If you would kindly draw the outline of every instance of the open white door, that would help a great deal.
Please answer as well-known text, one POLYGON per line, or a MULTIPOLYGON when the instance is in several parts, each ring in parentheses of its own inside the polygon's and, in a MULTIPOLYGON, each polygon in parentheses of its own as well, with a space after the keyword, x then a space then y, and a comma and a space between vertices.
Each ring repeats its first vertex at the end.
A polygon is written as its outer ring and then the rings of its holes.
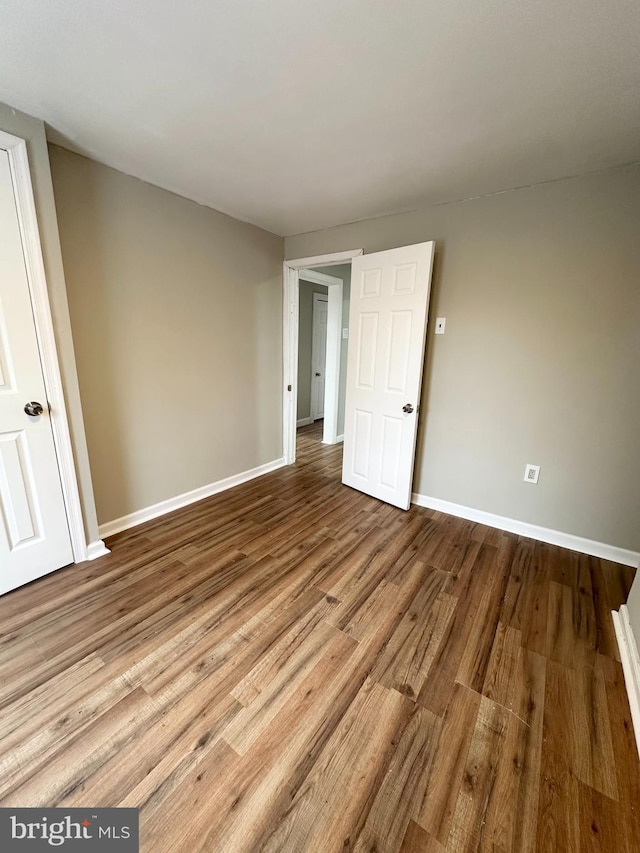
POLYGON ((48 407, 25 265, 25 259, 7 151, 0 150, 0 513, 0 594, 74 561, 48 407))
POLYGON ((403 509, 408 509, 410 504, 427 323, 434 243, 427 242, 354 258, 352 264, 350 317, 350 340, 347 374, 343 468, 343 483, 403 509))

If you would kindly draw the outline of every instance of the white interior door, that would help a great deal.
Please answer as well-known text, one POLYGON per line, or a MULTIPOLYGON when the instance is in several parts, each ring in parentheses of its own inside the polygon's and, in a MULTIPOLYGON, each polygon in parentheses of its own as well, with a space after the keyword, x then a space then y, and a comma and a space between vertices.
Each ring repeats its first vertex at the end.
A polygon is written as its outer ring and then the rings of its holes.
POLYGON ((343 470, 343 483, 403 509, 408 509, 410 504, 428 311, 434 243, 429 242, 353 258, 352 267, 350 317, 350 342, 348 355, 343 470))
POLYGON ((18 217, 7 152, 0 149, 0 594, 72 562, 73 555, 48 408, 35 328, 18 217), (37 407, 31 409, 31 416, 25 412, 25 403, 38 403, 43 411, 39 415, 37 407))
POLYGON ((313 293, 312 329, 312 349, 311 408, 310 414, 313 421, 324 417, 326 356, 327 344, 328 296, 320 293, 313 293))

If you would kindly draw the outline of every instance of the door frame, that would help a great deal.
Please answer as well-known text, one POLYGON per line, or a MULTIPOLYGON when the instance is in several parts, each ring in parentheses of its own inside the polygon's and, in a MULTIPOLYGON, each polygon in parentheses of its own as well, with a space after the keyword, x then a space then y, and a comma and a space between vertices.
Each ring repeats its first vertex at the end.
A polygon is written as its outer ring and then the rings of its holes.
MULTIPOLYGON (((310 396, 310 407, 309 416, 313 422, 321 417, 324 418, 324 411, 326 407, 326 398, 333 398, 333 386, 327 394, 327 380, 333 385, 337 383, 336 387, 339 393, 340 338, 338 341, 335 359, 330 357, 328 334, 329 322, 327 313, 327 336, 324 361, 322 366, 324 374, 324 384, 325 392, 323 396, 323 414, 319 415, 314 409, 314 382, 316 378, 314 374, 314 348, 317 343, 315 339, 316 333, 317 306, 319 302, 327 303, 327 311, 328 313, 328 294, 313 291, 312 296, 312 318, 310 396), (338 366, 338 371, 336 376, 335 369, 335 361, 338 366), (328 368, 332 375, 328 377, 328 368)), ((339 298, 342 303, 343 279, 336 279, 336 291, 339 287, 339 298)), ((300 280, 305 280, 305 273, 301 273, 300 280)), ((336 443, 334 442, 325 442, 323 433, 323 443, 336 443)), ((336 410, 336 421, 337 419, 337 408, 336 410)))
POLYGON ((88 549, 74 460, 72 443, 55 340, 55 335, 38 226, 34 196, 29 166, 26 140, 0 130, 0 148, 7 152, 13 184, 19 227, 24 253, 26 272, 43 375, 55 448, 74 560, 77 563, 88 559, 88 549))
POLYGON ((342 296, 343 284, 341 279, 313 271, 311 267, 339 265, 350 262, 353 258, 363 254, 363 248, 304 258, 285 260, 283 264, 283 458, 286 465, 294 464, 296 456, 297 385, 299 320, 299 278, 328 286, 327 365, 325 381, 325 414, 323 432, 323 443, 334 444, 338 441, 337 426, 342 315, 342 296))

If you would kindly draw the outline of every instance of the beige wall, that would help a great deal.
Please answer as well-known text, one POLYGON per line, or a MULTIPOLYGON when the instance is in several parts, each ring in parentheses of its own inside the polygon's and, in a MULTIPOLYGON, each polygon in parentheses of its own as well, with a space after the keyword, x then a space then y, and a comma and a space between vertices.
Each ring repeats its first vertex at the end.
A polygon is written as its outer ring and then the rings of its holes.
POLYGON ((50 154, 80 384, 99 521, 103 523, 281 457, 281 336, 283 239, 52 145, 50 154))
POLYGON ((99 537, 80 398, 62 262, 54 198, 44 125, 41 121, 0 103, 0 129, 26 140, 49 296, 62 378, 84 520, 85 532, 88 542, 95 542, 99 537))
POLYGON ((640 167, 631 167, 362 222, 285 239, 285 255, 292 258, 356 248, 369 252, 432 239, 437 242, 433 292, 414 488, 423 494, 633 550, 640 550, 640 444, 637 437, 640 423, 640 334, 640 167), (538 486, 523 483, 524 466, 528 462, 542 465, 538 486), (447 316, 447 335, 433 338, 435 316, 447 316))
POLYGON ((309 282, 300 279, 299 288, 299 328, 298 353, 297 420, 310 418, 311 392, 312 333, 313 329, 313 293, 328 294, 328 287, 309 282))

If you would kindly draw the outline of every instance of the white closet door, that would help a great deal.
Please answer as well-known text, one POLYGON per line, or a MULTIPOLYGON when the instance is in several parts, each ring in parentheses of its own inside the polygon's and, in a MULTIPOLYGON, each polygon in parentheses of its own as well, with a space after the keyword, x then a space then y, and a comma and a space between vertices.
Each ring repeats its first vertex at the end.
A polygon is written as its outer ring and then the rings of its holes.
POLYGON ((34 323, 21 237, 8 156, 5 150, 0 149, 0 525, 0 594, 72 562, 73 556, 34 323))

